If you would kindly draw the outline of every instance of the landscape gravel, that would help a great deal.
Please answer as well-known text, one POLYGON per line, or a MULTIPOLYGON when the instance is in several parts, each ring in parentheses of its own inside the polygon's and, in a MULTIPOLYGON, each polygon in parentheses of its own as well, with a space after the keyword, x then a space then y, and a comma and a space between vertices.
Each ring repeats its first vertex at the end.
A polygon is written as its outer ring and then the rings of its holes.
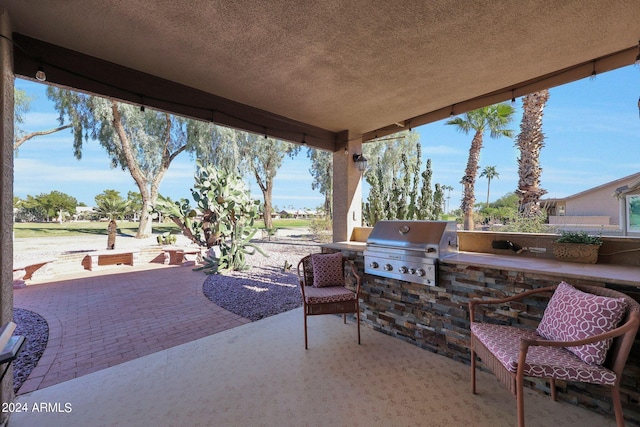
POLYGON ((17 392, 28 376, 35 367, 38 361, 44 352, 47 344, 49 332, 48 324, 44 318, 35 312, 26 309, 14 308, 13 319, 16 324, 16 329, 13 335, 20 335, 25 336, 26 340, 25 346, 13 363, 13 373, 14 379, 13 386, 14 392, 17 392))
MULTIPOLYGON (((298 230, 279 230, 279 236, 268 240, 254 241, 267 254, 266 258, 258 253, 247 257, 250 269, 243 271, 206 276, 203 286, 203 292, 209 300, 227 310, 253 321, 257 320, 299 307, 302 303, 298 289, 296 269, 298 261, 306 255, 320 251, 319 243, 312 241, 308 235, 298 230)), ((48 325, 45 319, 37 313, 24 309, 14 308, 14 320, 17 325, 15 334, 25 336, 27 341, 24 348, 14 363, 14 390, 18 391, 20 387, 34 368, 45 350, 48 338, 48 325)), ((97 249, 106 243, 106 236, 93 236, 77 237, 64 238, 28 239, 14 239, 14 261, 41 257, 45 256, 54 257, 60 254, 89 249, 97 249)), ((115 243, 121 247, 142 247, 156 244, 155 238, 141 240, 120 236, 115 243)), ((190 244, 183 235, 179 244, 190 244)))
POLYGON ((208 299, 217 305, 229 311, 253 321, 284 312, 302 306, 301 296, 297 287, 298 279, 296 271, 298 261, 307 254, 319 252, 319 247, 315 244, 294 241, 287 239, 288 241, 263 243, 259 246, 267 253, 268 257, 257 254, 247 258, 251 268, 244 271, 234 271, 223 274, 215 274, 208 276, 203 285, 203 292, 208 299))

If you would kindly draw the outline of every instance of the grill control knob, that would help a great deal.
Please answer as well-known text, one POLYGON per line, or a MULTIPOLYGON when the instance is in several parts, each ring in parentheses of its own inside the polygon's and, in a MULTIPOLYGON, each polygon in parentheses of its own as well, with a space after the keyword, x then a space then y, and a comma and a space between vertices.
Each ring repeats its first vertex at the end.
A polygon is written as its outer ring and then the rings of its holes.
POLYGON ((424 276, 425 276, 426 273, 424 269, 420 268, 419 267, 416 271, 416 274, 421 277, 424 276))
POLYGON ((406 274, 408 272, 408 268, 406 266, 402 266, 399 268, 399 272, 402 274, 406 274))
POLYGON ((374 261, 369 264, 370 268, 375 269, 377 269, 379 266, 380 265, 376 262, 374 261))
POLYGON ((393 266, 390 264, 385 264, 384 269, 386 271, 391 271, 393 270, 393 266))
POLYGON ((409 273, 413 275, 416 274, 416 269, 414 268, 410 268, 409 271, 409 273))

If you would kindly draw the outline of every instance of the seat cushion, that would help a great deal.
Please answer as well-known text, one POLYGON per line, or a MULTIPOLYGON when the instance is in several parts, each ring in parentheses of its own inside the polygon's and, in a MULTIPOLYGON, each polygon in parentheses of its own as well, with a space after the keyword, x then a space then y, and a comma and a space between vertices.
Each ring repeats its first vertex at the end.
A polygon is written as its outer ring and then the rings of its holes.
POLYGON ((336 253, 326 254, 312 254, 311 258, 313 273, 313 287, 340 286, 344 286, 345 282, 344 281, 343 260, 341 251, 336 253))
POLYGON ((356 294, 342 286, 332 286, 316 288, 316 287, 307 286, 305 289, 305 293, 306 303, 309 304, 328 303, 355 300, 356 298, 356 294))
MULTIPOLYGON (((601 366, 586 363, 565 348, 553 347, 531 346, 528 350, 524 375, 529 377, 550 378, 606 385, 614 385, 617 375, 612 371, 601 366)), ((509 371, 516 374, 519 358, 519 346, 521 338, 536 339, 543 339, 533 330, 529 330, 508 326, 473 322, 470 327, 473 334, 501 363, 509 371)))
MULTIPOLYGON (((567 341, 585 339, 615 329, 623 318, 626 308, 626 301, 621 298, 613 298, 590 294, 581 291, 562 281, 558 286, 549 302, 542 319, 537 329, 538 334, 549 340, 567 341)), ((607 352, 611 344, 612 339, 580 346, 568 347, 566 348, 587 363, 600 365, 605 362, 607 352)))

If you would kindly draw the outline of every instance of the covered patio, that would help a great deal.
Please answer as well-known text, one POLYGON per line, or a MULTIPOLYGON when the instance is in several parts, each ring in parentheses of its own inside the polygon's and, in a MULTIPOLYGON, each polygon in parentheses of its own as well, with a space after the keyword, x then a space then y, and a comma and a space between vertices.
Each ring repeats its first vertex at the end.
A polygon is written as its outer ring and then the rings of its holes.
MULTIPOLYGON (((309 351, 304 349, 301 308, 295 310, 231 329, 18 397, 16 402, 28 408, 28 412, 12 414, 8 427, 151 426, 374 426, 475 426, 508 427, 516 424, 515 403, 511 395, 489 374, 483 373, 478 376, 478 395, 469 392, 469 366, 419 348, 368 328, 362 328, 362 345, 357 344, 354 322, 344 325, 340 316, 316 316, 309 321, 311 338, 309 351), (36 412, 32 407, 42 402, 58 404, 55 410, 36 412)), ((615 426, 614 420, 527 390, 527 425, 599 427, 615 426)))
MULTIPOLYGON (((333 152, 334 202, 334 241, 347 241, 361 223, 361 173, 352 160, 366 141, 631 64, 638 54, 640 11, 635 0, 611 2, 572 0, 562 2, 541 0, 460 3, 447 0, 403 3, 365 0, 293 4, 287 1, 181 2, 129 1, 125 2, 39 0, 9 3, 0 7, 0 92, 0 136, 2 140, 0 186, 0 324, 11 320, 13 301, 12 287, 13 77, 33 78, 41 68, 48 82, 333 152)), ((46 416, 46 425, 91 425, 326 424, 387 425, 390 416, 398 424, 459 425, 514 425, 515 406, 511 396, 488 377, 480 377, 480 396, 471 396, 466 375, 468 367, 364 327, 363 346, 353 345, 352 334, 333 317, 313 319, 315 349, 305 352, 299 344, 302 332, 295 311, 243 326, 35 392, 23 399, 30 402, 72 402, 72 414, 14 414, 10 425, 42 425, 40 416, 46 416)), ((535 425, 609 425, 613 420, 533 394, 527 397, 529 421, 535 425)), ((2 382, 2 402, 13 400, 9 377, 2 382)))

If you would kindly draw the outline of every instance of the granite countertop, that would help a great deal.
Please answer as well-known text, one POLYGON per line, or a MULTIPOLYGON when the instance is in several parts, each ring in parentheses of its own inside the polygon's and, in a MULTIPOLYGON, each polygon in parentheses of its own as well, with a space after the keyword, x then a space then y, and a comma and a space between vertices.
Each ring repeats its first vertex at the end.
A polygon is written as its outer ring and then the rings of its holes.
POLYGON ((321 247, 330 249, 352 251, 359 252, 363 252, 366 248, 366 242, 345 241, 343 242, 336 242, 332 243, 322 244, 321 247))
MULTIPOLYGON (((519 271, 543 274, 565 278, 600 281, 631 286, 640 289, 640 267, 606 264, 582 264, 558 261, 553 259, 523 257, 472 252, 458 252, 439 261, 446 264, 459 264, 490 268, 496 268, 514 271, 519 271)), ((361 252, 366 249, 366 242, 350 242, 346 241, 320 245, 324 248, 349 251, 361 252)))
POLYGON ((640 267, 606 264, 582 264, 558 261, 553 259, 533 258, 499 255, 483 253, 459 252, 440 261, 446 264, 462 264, 493 268, 499 268, 507 270, 547 274, 553 276, 587 280, 601 280, 606 282, 633 286, 640 289, 640 267))

